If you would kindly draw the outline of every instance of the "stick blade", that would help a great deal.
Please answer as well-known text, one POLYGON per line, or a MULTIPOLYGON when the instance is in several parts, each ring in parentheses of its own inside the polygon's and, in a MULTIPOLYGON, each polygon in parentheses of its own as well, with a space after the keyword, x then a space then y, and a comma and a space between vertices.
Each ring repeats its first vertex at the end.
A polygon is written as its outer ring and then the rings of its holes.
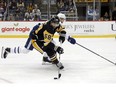
POLYGON ((60 79, 61 75, 61 72, 60 74, 59 72, 58 77, 54 77, 54 80, 60 79))
POLYGON ((59 73, 58 78, 62 77, 61 76, 61 73, 59 73))

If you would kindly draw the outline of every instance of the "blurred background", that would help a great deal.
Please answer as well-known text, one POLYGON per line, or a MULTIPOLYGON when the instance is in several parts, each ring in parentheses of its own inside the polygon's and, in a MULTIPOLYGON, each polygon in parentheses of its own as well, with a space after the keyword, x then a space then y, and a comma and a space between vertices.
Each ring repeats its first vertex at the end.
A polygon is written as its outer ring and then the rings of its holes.
POLYGON ((116 0, 0 0, 0 21, 45 21, 49 19, 53 16, 58 14, 60 12, 65 14, 67 18, 66 20, 71 21, 109 21, 116 20, 116 0))

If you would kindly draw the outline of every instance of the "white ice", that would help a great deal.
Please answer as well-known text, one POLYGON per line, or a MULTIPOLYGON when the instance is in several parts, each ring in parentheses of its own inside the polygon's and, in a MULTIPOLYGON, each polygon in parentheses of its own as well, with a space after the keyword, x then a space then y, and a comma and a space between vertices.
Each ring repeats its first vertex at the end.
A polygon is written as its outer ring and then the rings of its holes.
MULTIPOLYGON (((42 55, 38 52, 35 50, 34 50, 27 54, 9 54, 7 58, 5 59, 0 58, 0 85, 9 85, 11 86, 15 84, 15 87, 26 87, 23 85, 28 85, 28 87, 36 87, 34 86, 41 87, 45 87, 43 86, 50 87, 96 87, 100 86, 103 87, 105 84, 105 87, 116 87, 116 66, 102 58, 89 51, 84 48, 77 45, 73 45, 66 41, 62 46, 64 49, 64 54, 61 55, 61 61, 63 64, 65 68, 61 72, 62 75, 60 79, 56 80, 53 78, 58 76, 57 67, 54 65, 42 65, 42 55)), ((116 42, 115 38, 76 38, 77 42, 87 48, 108 59, 114 62, 115 64, 116 60, 116 42)), ((6 47, 11 47, 24 46, 26 39, 13 39, 1 38, 0 41, 0 48, 3 46, 6 47)), ((55 40, 58 44, 59 46, 58 39, 55 39, 55 40)), ((0 49, 0 53, 1 53, 1 49, 0 49)), ((4 87, 2 86, 0 86, 0 87, 4 87)))

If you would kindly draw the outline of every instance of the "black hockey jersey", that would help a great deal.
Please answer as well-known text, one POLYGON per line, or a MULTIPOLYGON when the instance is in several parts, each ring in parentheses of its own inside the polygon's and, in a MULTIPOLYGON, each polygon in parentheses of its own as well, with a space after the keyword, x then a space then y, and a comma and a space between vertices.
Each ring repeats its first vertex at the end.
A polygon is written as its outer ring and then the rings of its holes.
POLYGON ((39 41, 45 41, 43 42, 48 43, 52 41, 53 37, 56 32, 58 33, 62 33, 60 32, 65 31, 63 26, 59 25, 58 27, 54 28, 50 25, 50 22, 46 22, 48 23, 45 23, 41 25, 40 26, 34 33, 37 35, 39 41))

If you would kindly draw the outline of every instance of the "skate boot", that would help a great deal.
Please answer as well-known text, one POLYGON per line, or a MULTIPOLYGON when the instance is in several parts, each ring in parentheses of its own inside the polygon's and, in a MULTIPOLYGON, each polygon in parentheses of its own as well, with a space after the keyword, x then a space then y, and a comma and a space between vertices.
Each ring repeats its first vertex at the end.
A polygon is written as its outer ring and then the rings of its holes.
POLYGON ((7 54, 10 53, 10 48, 5 48, 5 50, 3 46, 2 49, 2 58, 6 59, 5 58, 9 55, 7 54))
POLYGON ((49 57, 43 57, 43 61, 46 62, 52 63, 50 62, 52 61, 47 58, 49 57))
POLYGON ((60 69, 63 69, 64 67, 61 62, 59 62, 55 65, 60 69))
POLYGON ((52 64, 52 62, 49 58, 48 60, 48 57, 43 57, 43 60, 42 65, 47 65, 52 64))

